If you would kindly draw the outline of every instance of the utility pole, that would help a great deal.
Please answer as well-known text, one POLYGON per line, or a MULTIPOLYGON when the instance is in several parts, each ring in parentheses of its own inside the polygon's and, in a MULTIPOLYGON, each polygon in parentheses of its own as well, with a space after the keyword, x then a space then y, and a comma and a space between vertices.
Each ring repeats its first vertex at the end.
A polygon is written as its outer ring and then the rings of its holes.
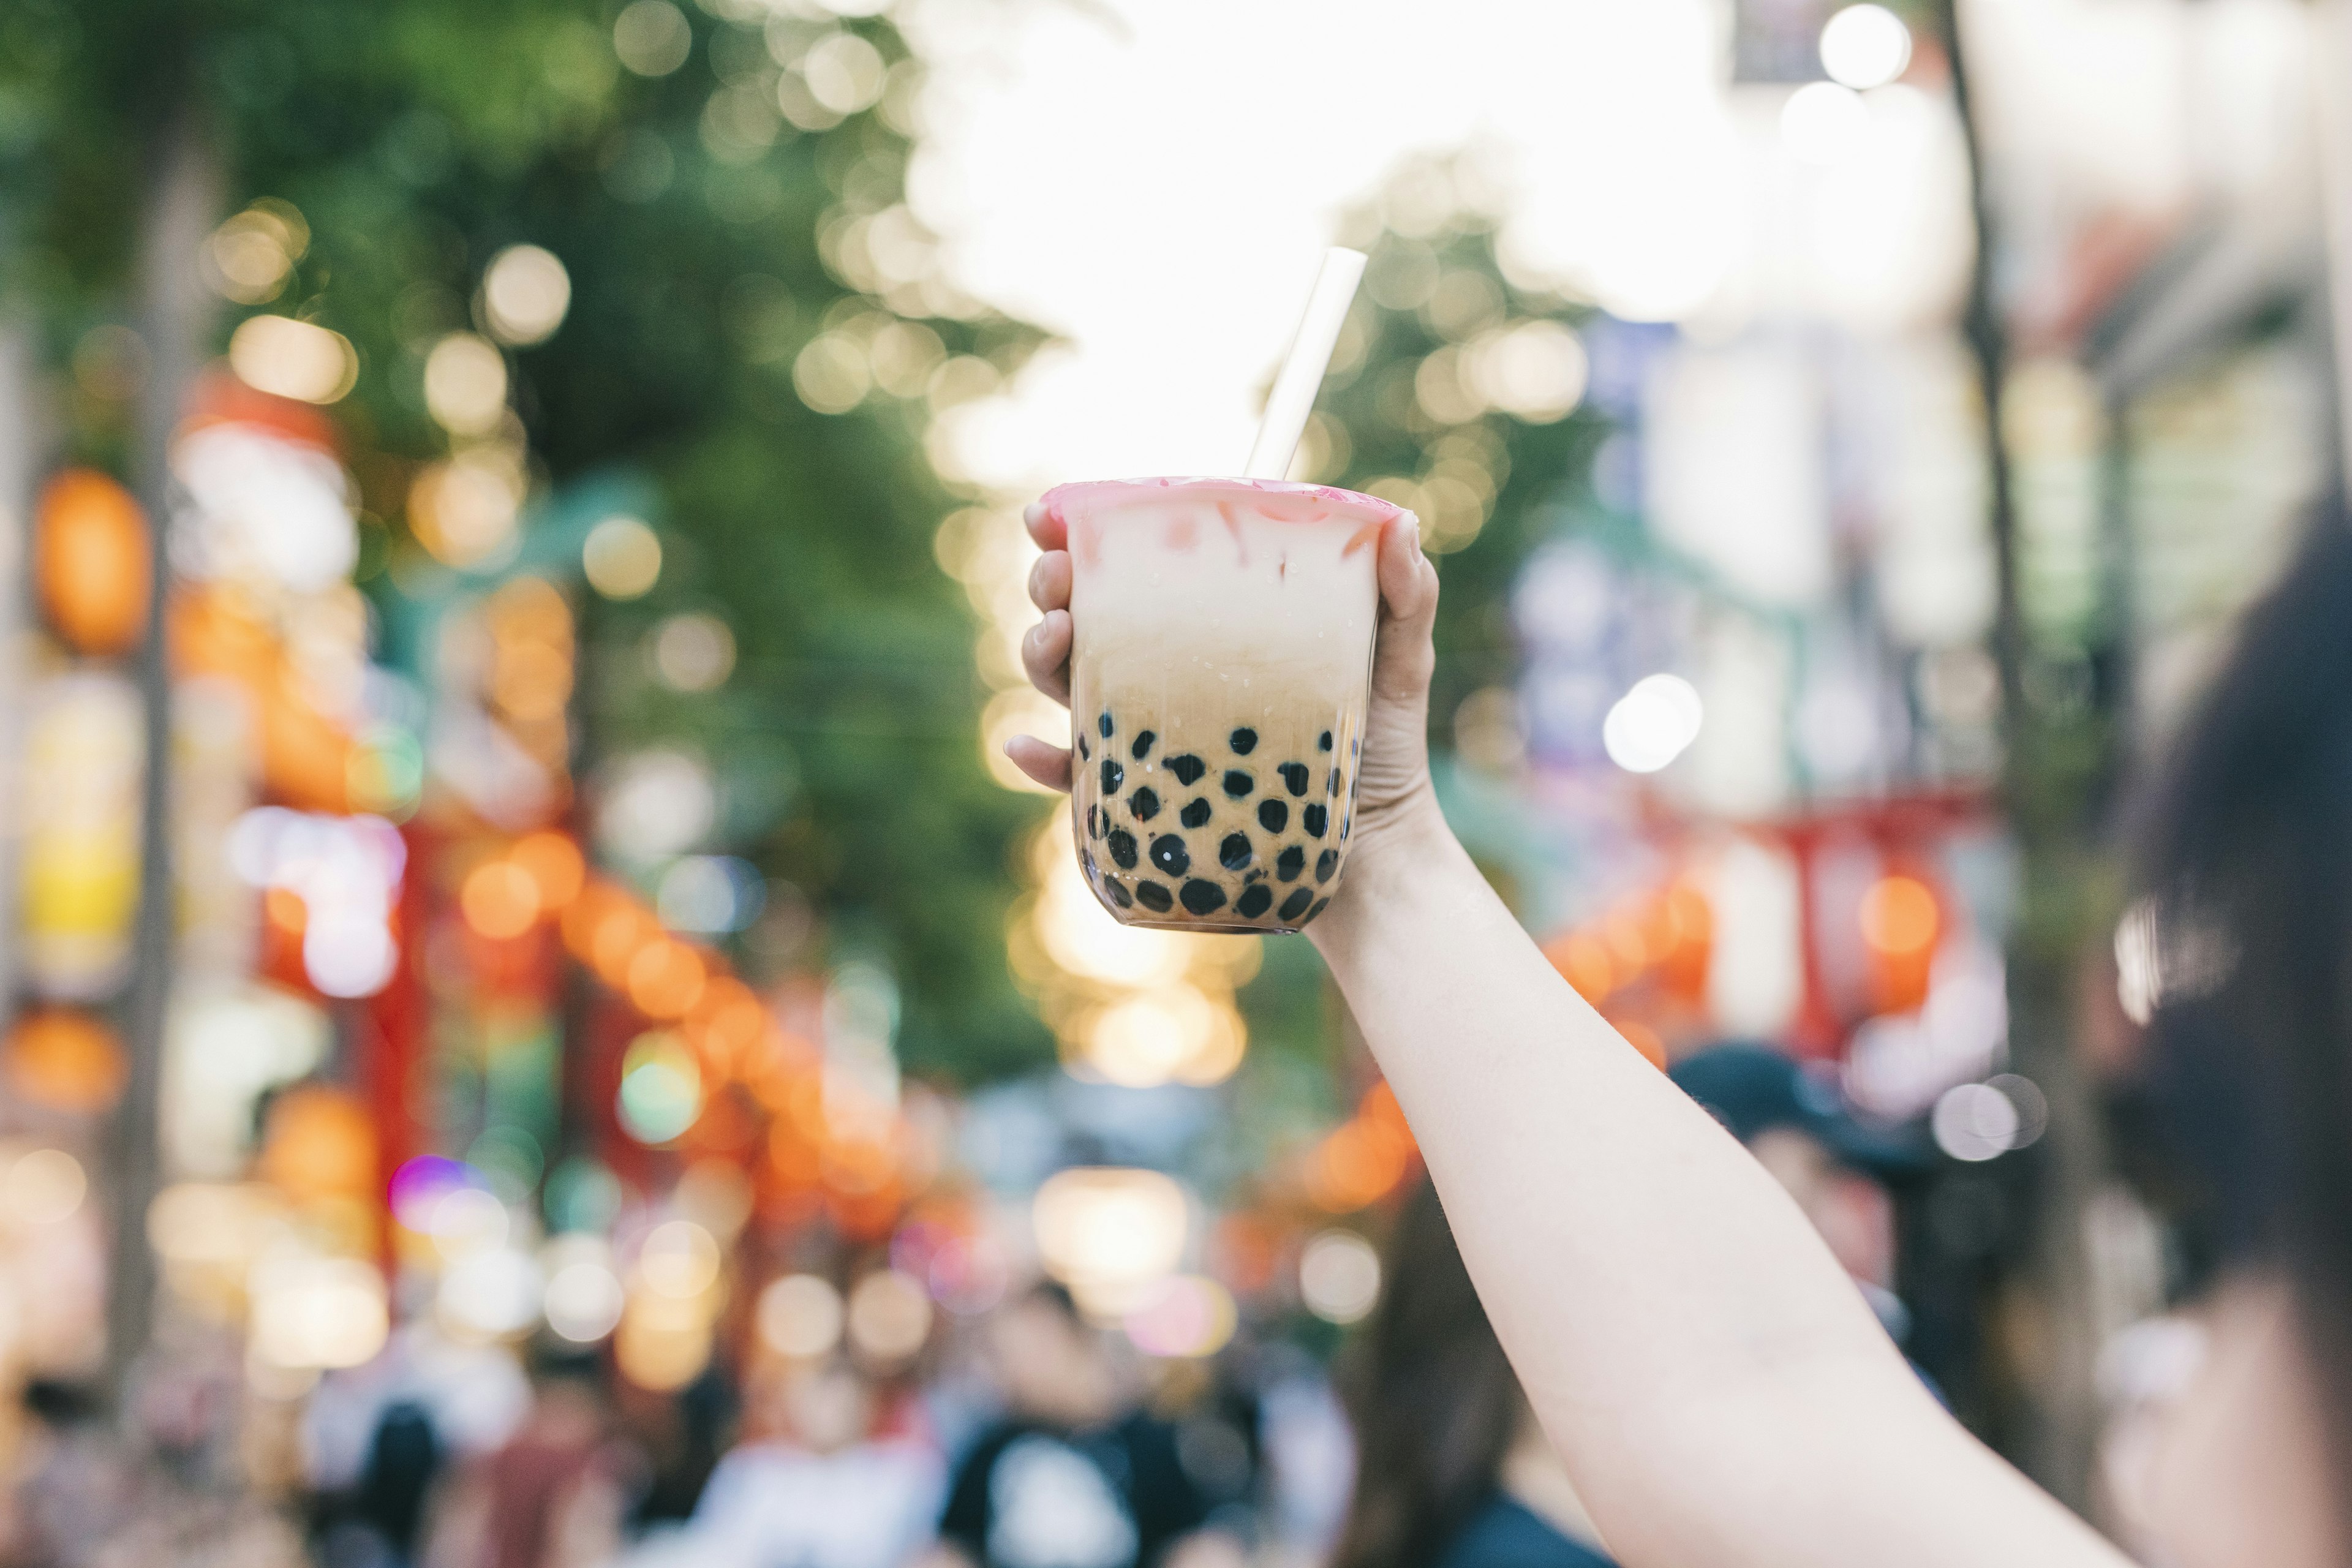
POLYGON ((1990 532, 1999 583, 1992 640, 2001 700, 2002 799, 2018 849, 2021 881, 2021 914, 2007 952, 2011 1065, 2040 1086, 2049 1103, 2048 1131, 2033 1159, 2032 1199, 2025 1215, 2027 1277, 2004 1304, 2032 1320, 2015 1394, 2017 1418, 2000 1436, 2022 1468, 2076 1511, 2088 1511, 2098 1408, 2093 1373, 2097 1352, 2084 1221, 2105 1163, 2103 1130, 2095 1094, 2073 1047, 2074 974, 2082 935, 2083 889, 2094 873, 2087 818, 2099 767, 2086 773, 2075 747, 2057 745, 2030 700, 2029 638, 2021 600, 2018 510, 2003 422, 2010 347, 1997 286, 2000 235, 1958 0, 1935 0, 1934 10, 1968 158, 1976 248, 1962 323, 1983 407, 1990 532))
POLYGON ((155 1260, 146 1235, 146 1214, 160 1183, 160 1098, 176 931, 176 895, 171 852, 172 689, 166 641, 172 576, 168 546, 172 496, 169 450, 208 346, 214 308, 196 267, 199 250, 217 217, 219 176, 205 130, 184 91, 167 96, 150 142, 135 264, 135 319, 152 366, 137 405, 132 482, 146 516, 152 564, 146 633, 136 661, 145 761, 140 804, 140 883, 131 982, 122 1014, 129 1073, 116 1115, 110 1168, 114 1180, 108 1342, 109 1374, 118 1393, 150 1339, 156 1282, 155 1260))

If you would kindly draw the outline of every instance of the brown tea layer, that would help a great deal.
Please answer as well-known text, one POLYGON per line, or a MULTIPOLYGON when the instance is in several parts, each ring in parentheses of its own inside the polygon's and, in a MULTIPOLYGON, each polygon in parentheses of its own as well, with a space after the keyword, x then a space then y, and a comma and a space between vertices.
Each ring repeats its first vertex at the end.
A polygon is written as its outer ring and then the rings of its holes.
POLYGON ((1321 912, 1342 863, 1352 822, 1352 764, 1360 742, 1323 729, 1307 756, 1269 755, 1255 727, 1235 726, 1219 747, 1165 752, 1160 719, 1131 704, 1104 707, 1078 730, 1080 761, 1076 805, 1083 825, 1081 862, 1098 896, 1117 910, 1189 917, 1208 929, 1297 930, 1321 912))

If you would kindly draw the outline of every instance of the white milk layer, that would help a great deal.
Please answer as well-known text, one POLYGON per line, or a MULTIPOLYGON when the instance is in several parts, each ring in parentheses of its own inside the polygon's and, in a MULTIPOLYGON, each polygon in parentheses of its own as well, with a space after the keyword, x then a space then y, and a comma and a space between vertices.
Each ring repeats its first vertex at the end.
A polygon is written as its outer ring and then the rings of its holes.
POLYGON ((1082 858, 1099 896, 1121 921, 1195 929, 1295 930, 1321 910, 1345 858, 1377 608, 1376 563, 1381 529, 1400 510, 1373 498, 1314 487, 1207 479, 1064 486, 1045 500, 1066 525, 1073 561, 1073 727, 1079 749, 1075 802, 1082 858))

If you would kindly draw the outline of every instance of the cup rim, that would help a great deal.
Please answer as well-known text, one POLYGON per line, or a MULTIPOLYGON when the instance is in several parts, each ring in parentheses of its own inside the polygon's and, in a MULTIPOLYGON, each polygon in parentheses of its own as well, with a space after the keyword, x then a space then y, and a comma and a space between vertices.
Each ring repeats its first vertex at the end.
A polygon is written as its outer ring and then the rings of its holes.
POLYGON ((1121 492, 1131 494, 1159 490, 1197 490, 1213 494, 1295 497, 1318 500, 1338 514, 1318 519, 1277 517, 1276 521, 1293 521, 1344 520, 1362 523, 1385 523, 1407 514, 1407 509, 1379 497, 1336 487, 1300 482, 1214 476, 1170 476, 1067 482, 1047 490, 1038 502, 1048 514, 1066 520, 1068 505, 1109 499, 1121 492))

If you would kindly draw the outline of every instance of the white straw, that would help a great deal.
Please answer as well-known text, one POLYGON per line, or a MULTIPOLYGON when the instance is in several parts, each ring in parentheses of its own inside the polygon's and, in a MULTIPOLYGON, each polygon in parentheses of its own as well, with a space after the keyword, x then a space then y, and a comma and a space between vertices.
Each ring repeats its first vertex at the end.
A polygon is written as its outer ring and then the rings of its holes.
POLYGON ((1336 345, 1337 339, 1368 261, 1364 253, 1334 247, 1327 251, 1298 330, 1272 389, 1244 478, 1279 480, 1286 478, 1336 345))

